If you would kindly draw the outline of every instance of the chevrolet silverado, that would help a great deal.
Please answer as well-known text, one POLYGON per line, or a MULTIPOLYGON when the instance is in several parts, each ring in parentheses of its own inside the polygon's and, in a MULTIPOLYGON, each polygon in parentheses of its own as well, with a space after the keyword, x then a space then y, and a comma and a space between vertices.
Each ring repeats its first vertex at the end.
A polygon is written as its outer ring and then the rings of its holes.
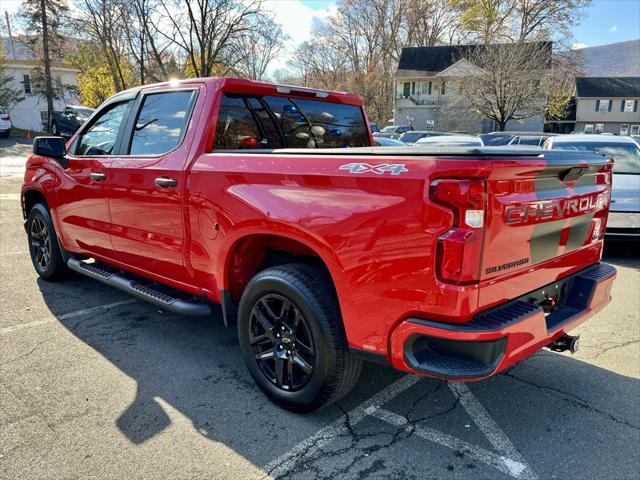
POLYGON ((214 303, 221 304, 224 324, 237 327, 240 348, 249 370, 259 387, 278 404, 295 411, 312 411, 345 395, 356 383, 363 359, 385 363, 410 373, 463 381, 482 380, 545 348, 575 351, 579 339, 566 333, 608 304, 616 270, 600 261, 610 199, 612 160, 595 153, 495 148, 375 147, 359 95, 227 78, 205 78, 145 86, 118 93, 103 103, 66 144, 60 137, 37 137, 28 163, 20 196, 32 262, 39 276, 54 282, 76 272, 180 314, 208 316, 214 303))

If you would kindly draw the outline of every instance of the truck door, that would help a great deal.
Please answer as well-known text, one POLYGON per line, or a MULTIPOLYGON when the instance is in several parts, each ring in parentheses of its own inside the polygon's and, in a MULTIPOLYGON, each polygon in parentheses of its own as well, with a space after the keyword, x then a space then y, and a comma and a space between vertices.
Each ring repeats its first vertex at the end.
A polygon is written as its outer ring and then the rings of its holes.
POLYGON ((184 280, 183 263, 183 254, 185 246, 184 211, 185 168, 191 143, 184 140, 198 90, 188 89, 147 91, 140 95, 128 120, 124 137, 120 147, 121 155, 114 159, 110 167, 109 202, 113 226, 112 241, 116 254, 116 259, 129 265, 171 280, 180 281, 184 280))
POLYGON ((68 161, 61 187, 58 192, 58 206, 56 210, 58 228, 64 242, 70 246, 105 257, 112 257, 112 246, 109 233, 111 222, 108 201, 109 168, 113 159, 114 151, 123 128, 123 120, 130 105, 129 99, 109 104, 101 111, 74 141, 67 156, 68 161))

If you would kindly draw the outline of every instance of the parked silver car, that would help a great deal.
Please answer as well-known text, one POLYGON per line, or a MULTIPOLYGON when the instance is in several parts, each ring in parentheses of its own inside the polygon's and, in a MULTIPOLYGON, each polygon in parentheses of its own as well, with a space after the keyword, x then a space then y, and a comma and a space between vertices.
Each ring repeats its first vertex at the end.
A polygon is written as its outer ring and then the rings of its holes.
POLYGON ((608 135, 587 134, 581 135, 562 135, 548 138, 544 148, 561 149, 567 149, 581 151, 598 151, 614 159, 612 194, 611 206, 605 234, 609 237, 620 237, 640 239, 640 148, 636 142, 629 137, 608 135))

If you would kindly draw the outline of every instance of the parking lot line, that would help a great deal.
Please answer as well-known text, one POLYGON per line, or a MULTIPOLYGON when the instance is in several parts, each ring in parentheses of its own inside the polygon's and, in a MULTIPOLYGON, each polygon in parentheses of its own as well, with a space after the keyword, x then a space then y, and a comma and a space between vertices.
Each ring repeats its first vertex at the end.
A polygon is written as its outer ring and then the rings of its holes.
POLYGON ((0 194, 0 200, 20 200, 20 194, 0 194))
POLYGON ((466 455, 517 479, 532 479, 537 478, 526 465, 512 459, 489 451, 481 447, 470 444, 462 440, 445 433, 432 428, 419 425, 412 426, 406 418, 402 416, 382 408, 371 407, 367 413, 398 428, 405 427, 409 429, 413 428, 413 433, 420 437, 450 449, 464 453, 466 455))
POLYGON ((348 432, 347 420, 350 426, 355 425, 367 416, 366 411, 372 407, 377 407, 386 403, 410 387, 416 384, 421 378, 413 375, 406 375, 383 389, 350 411, 320 430, 315 434, 299 443, 288 452, 270 462, 262 468, 272 477, 277 477, 291 470, 298 458, 306 452, 318 450, 339 436, 348 432))
MULTIPOLYGON (((502 430, 490 416, 486 410, 471 391, 466 384, 458 382, 447 382, 449 387, 459 399, 460 403, 494 448, 496 450, 517 463, 525 466, 530 470, 526 462, 517 449, 502 430)), ((532 478, 531 476, 517 478, 532 478)))
POLYGON ((4 335, 10 333, 24 329, 58 321, 66 320, 97 312, 106 311, 119 306, 136 303, 137 299, 129 299, 121 301, 89 308, 67 313, 62 315, 50 317, 48 318, 11 326, 0 329, 0 335, 4 335))

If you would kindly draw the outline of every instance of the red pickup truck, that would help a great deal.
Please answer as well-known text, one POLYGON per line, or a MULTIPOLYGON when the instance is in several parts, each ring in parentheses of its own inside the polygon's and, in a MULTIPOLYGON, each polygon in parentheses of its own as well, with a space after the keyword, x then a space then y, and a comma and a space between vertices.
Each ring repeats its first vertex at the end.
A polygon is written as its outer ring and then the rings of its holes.
POLYGON ((494 148, 448 149, 374 147, 361 99, 358 95, 226 78, 206 78, 152 85, 121 92, 104 102, 66 145, 59 137, 38 137, 27 165, 22 192, 22 204, 32 261, 39 276, 56 281, 75 271, 177 313, 210 316, 212 303, 221 303, 225 325, 237 327, 240 346, 252 377, 268 396, 288 409, 310 412, 343 396, 356 382, 363 359, 383 362, 410 373, 465 381, 488 378, 545 347, 575 351, 578 339, 565 333, 608 304, 616 269, 600 262, 610 197, 612 160, 592 153, 494 148))

